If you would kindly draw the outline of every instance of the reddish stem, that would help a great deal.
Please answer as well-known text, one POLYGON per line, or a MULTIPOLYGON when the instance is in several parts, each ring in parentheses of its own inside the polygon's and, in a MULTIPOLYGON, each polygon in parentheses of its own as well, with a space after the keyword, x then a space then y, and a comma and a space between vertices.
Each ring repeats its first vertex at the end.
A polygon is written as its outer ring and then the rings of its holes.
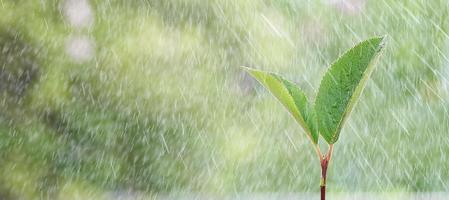
POLYGON ((330 145, 328 151, 325 156, 320 157, 321 169, 321 179, 320 184, 321 200, 325 200, 326 192, 326 181, 328 165, 332 157, 333 145, 330 145))
POLYGON ((328 162, 327 158, 323 158, 321 164, 321 177, 320 186, 321 196, 321 200, 325 200, 326 186, 326 178, 327 172, 328 162))
POLYGON ((321 194, 321 200, 325 200, 326 199, 325 196, 325 186, 320 186, 321 194))

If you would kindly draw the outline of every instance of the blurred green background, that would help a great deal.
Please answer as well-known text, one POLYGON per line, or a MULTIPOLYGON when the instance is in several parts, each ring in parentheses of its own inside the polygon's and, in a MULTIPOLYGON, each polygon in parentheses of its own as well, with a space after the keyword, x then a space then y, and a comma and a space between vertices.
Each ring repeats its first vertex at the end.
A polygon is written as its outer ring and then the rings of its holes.
POLYGON ((149 196, 165 193, 193 193, 223 195, 239 193, 257 193, 272 192, 287 193, 318 192, 319 178, 319 163, 314 151, 302 130, 275 99, 240 69, 241 65, 277 72, 299 84, 313 101, 322 76, 331 62, 357 42, 376 35, 389 35, 387 48, 362 97, 348 121, 334 150, 334 158, 328 173, 328 184, 330 192, 436 192, 449 190, 449 116, 447 111, 449 95, 449 5, 448 1, 340 0, 299 1, 293 0, 130 0, 0 0, 0 199, 34 199, 107 198, 108 194, 129 191, 149 196))

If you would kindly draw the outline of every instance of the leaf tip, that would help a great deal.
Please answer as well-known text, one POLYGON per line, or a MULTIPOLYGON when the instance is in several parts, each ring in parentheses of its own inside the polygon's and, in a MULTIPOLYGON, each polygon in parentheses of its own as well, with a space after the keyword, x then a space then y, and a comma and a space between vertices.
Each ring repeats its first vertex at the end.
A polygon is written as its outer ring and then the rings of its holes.
POLYGON ((244 66, 240 66, 241 69, 246 70, 251 69, 248 67, 244 66))
POLYGON ((386 34, 382 36, 378 36, 371 39, 373 39, 378 41, 377 48, 377 52, 379 52, 383 49, 384 49, 385 46, 389 37, 388 36, 387 34, 386 34))
POLYGON ((244 66, 240 66, 241 69, 248 72, 255 71, 255 69, 248 67, 244 66))

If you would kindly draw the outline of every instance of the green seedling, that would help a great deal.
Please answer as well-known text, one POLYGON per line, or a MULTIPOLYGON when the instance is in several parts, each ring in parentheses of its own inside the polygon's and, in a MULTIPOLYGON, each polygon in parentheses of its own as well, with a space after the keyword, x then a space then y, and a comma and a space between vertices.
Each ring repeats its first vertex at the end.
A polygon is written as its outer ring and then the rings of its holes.
POLYGON ((358 44, 346 52, 333 63, 325 74, 322 80, 314 103, 310 102, 304 93, 298 86, 279 75, 272 73, 244 67, 247 72, 261 83, 287 110, 300 125, 312 143, 319 158, 321 167, 321 179, 320 183, 321 199, 325 200, 326 184, 326 175, 328 166, 332 156, 333 146, 338 140, 343 126, 360 96, 370 75, 374 69, 385 43, 385 37, 376 37, 364 41, 358 44), (320 134, 329 146, 326 153, 322 155, 318 142, 320 134))

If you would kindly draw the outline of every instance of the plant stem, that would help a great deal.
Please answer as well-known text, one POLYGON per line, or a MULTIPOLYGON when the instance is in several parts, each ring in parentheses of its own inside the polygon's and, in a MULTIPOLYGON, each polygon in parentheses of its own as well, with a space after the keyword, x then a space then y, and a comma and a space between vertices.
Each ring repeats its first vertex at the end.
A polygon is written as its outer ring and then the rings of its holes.
POLYGON ((327 171, 328 165, 332 156, 333 147, 332 143, 329 147, 328 151, 325 156, 320 157, 321 169, 321 177, 320 184, 321 200, 325 200, 326 192, 326 183, 327 171))
POLYGON ((326 176, 328 164, 327 159, 324 158, 321 163, 321 175, 320 186, 321 196, 321 200, 325 200, 326 186, 326 176))

